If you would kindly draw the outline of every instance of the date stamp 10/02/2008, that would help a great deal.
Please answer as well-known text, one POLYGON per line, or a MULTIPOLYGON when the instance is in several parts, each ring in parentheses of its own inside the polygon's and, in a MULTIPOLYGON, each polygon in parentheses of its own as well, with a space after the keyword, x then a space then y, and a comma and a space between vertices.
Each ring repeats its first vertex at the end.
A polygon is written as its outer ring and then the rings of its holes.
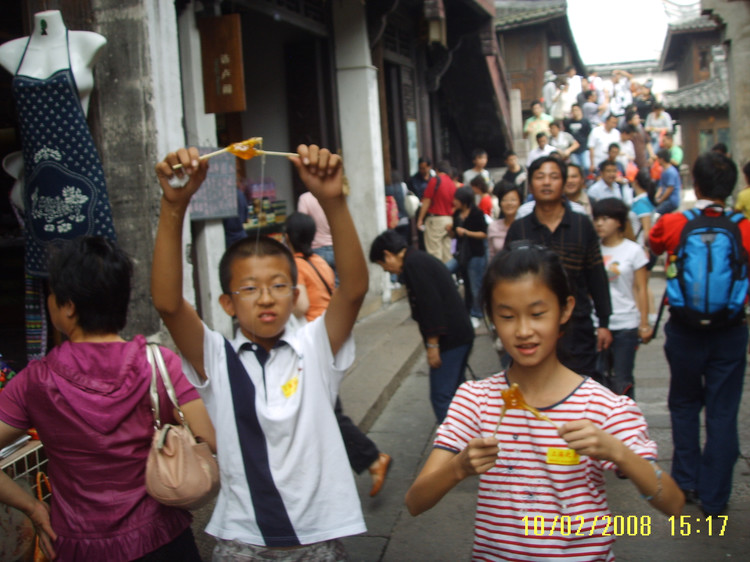
MULTIPOLYGON (((524 531, 526 536, 550 536, 556 534, 563 536, 581 536, 597 534, 603 536, 650 536, 652 532, 652 521, 650 515, 635 515, 595 516, 587 525, 587 519, 583 515, 573 516, 563 516, 557 515, 553 517, 536 516, 532 517, 526 516, 521 520, 524 524, 524 531)), ((728 520, 728 515, 708 516, 703 518, 683 515, 666 518, 669 525, 669 532, 671 536, 724 536, 728 520)))

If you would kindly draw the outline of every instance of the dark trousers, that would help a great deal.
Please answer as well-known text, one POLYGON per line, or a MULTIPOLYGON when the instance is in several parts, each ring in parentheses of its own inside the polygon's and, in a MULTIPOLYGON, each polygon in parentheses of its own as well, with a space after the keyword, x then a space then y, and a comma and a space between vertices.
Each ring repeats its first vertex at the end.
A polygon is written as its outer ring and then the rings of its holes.
POLYGON ((441 366, 436 369, 430 368, 430 398, 438 423, 442 423, 445 417, 456 390, 465 380, 465 370, 472 347, 472 342, 446 351, 441 350, 440 355, 442 362, 441 366))
POLYGON ((379 451, 375 443, 368 438, 353 422, 349 417, 343 414, 342 405, 339 397, 337 397, 334 410, 344 443, 347 455, 352 469, 358 473, 362 472, 378 459, 379 455, 379 451))
POLYGON ((724 329, 698 331, 670 320, 665 326, 666 342, 664 347, 671 373, 668 403, 671 417, 674 449, 672 471, 673 478, 683 490, 697 490, 703 509, 709 513, 717 513, 724 509, 731 493, 733 469, 739 454, 738 415, 745 371, 748 340, 748 330, 746 324, 724 329), (705 405, 705 446, 701 452, 700 429, 700 413, 705 405))
POLYGON ((596 335, 591 318, 587 316, 581 317, 572 317, 565 328, 563 335, 558 343, 558 355, 562 364, 580 375, 589 376, 598 382, 602 382, 602 375, 597 369, 597 353, 596 346, 597 342, 596 335))
POLYGON ((619 395, 626 395, 634 399, 634 378, 633 374, 635 357, 638 346, 638 328, 612 331, 613 340, 610 348, 600 351, 597 370, 604 375, 604 380, 608 388, 619 395))

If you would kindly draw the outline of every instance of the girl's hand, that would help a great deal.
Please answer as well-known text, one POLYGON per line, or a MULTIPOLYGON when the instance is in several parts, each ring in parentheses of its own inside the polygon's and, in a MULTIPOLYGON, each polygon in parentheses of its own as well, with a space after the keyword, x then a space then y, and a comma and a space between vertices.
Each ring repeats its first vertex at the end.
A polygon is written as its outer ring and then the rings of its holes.
POLYGON ((55 558, 56 554, 53 548, 52 543, 58 538, 51 526, 49 516, 49 506, 45 503, 35 499, 33 506, 26 514, 31 520, 40 539, 40 544, 45 555, 51 560, 55 558))
POLYGON ((343 164, 340 156, 332 153, 327 149, 321 148, 316 145, 299 145, 297 151, 299 156, 290 158, 305 185, 319 201, 337 198, 343 196, 343 164))
POLYGON ((455 231, 457 236, 461 237, 465 236, 467 231, 466 230, 464 227, 456 227, 455 231))
POLYGON ((581 419, 565 423, 558 431, 559 435, 567 442, 570 448, 583 455, 602 460, 608 460, 617 463, 617 457, 623 446, 622 442, 587 419, 581 419))
POLYGON ((461 472, 461 478, 485 473, 495 465, 499 451, 499 442, 496 438, 490 437, 476 438, 470 440, 467 446, 457 457, 461 472))
POLYGON ((156 174, 163 192, 164 199, 171 203, 178 204, 186 204, 204 181, 208 170, 208 160, 199 160, 199 153, 197 147, 183 148, 169 154, 155 168, 156 174), (183 178, 187 175, 189 179, 184 187, 173 187, 169 182, 174 178, 183 178), (182 163, 182 168, 174 171, 173 166, 182 163))

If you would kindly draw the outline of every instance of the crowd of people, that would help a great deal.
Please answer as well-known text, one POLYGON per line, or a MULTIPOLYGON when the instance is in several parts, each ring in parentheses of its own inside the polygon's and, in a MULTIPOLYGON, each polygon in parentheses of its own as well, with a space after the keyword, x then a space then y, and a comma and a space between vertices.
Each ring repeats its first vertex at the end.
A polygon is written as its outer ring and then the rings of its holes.
MULTIPOLYGON (((588 187, 593 168, 573 158, 582 143, 557 123, 550 132, 534 130, 540 154, 524 168, 511 151, 503 177, 491 189, 486 150, 474 150, 472 166, 461 176, 445 161, 434 170, 426 157, 408 184, 393 190, 401 213, 410 194, 422 201, 414 213, 414 232, 423 232, 424 251, 402 228, 383 231, 371 244, 369 258, 405 285, 412 314, 423 337, 430 373, 430 400, 439 426, 433 451, 405 497, 412 515, 430 508, 463 479, 478 475, 481 483, 474 542, 474 557, 610 557, 614 539, 596 521, 609 517, 603 473, 609 469, 630 480, 646 502, 667 515, 679 515, 686 500, 698 503, 708 517, 726 513, 733 467, 739 454, 737 419, 748 338, 744 309, 713 331, 695 328, 675 314, 666 325, 666 353, 672 372, 669 403, 675 443, 671 475, 657 465, 657 449, 635 399, 634 360, 638 345, 653 338, 648 278, 655 254, 677 254, 689 216, 665 210, 664 204, 680 205, 672 147, 660 145, 654 156, 666 181, 656 185, 650 168, 639 168, 628 178, 631 150, 612 140, 618 116, 607 114, 598 126, 578 118, 592 160, 605 152, 588 187), (466 382, 465 369, 481 322, 492 328, 505 370, 484 380, 466 382), (571 537, 550 529, 528 534, 517 514, 570 517, 580 532, 571 537), (705 451, 698 446, 699 415, 705 405, 708 423, 705 451)), ((155 169, 163 194, 152 267, 151 296, 182 358, 163 350, 178 399, 195 435, 217 453, 222 486, 207 531, 217 539, 213 560, 347 560, 340 538, 366 531, 352 472, 370 471, 373 496, 381 491, 391 460, 344 415, 337 390, 355 355, 352 330, 368 287, 367 265, 345 197, 341 157, 317 146, 300 145, 292 162, 309 192, 306 210, 288 216, 285 243, 266 237, 239 239, 227 248, 219 264, 220 304, 239 328, 231 341, 209 327, 183 296, 182 239, 187 204, 205 179, 208 165, 195 148, 172 151, 155 169), (315 242, 319 224, 326 237, 315 242)), ((122 340, 130 293, 131 261, 114 243, 92 236, 58 249, 50 266, 50 316, 68 341, 20 372, 0 394, 0 446, 35 426, 47 450, 50 475, 67 484, 56 488, 51 511, 0 471, 0 500, 29 513, 48 555, 63 560, 199 560, 187 511, 161 504, 147 493, 142 477, 153 431, 144 337, 122 340)), ((720 215, 738 177, 735 163, 716 151, 700 156, 692 167, 700 212, 720 215)), ((750 221, 734 218, 744 251, 750 253, 750 221)), ((173 422, 165 389, 158 396, 173 422)))

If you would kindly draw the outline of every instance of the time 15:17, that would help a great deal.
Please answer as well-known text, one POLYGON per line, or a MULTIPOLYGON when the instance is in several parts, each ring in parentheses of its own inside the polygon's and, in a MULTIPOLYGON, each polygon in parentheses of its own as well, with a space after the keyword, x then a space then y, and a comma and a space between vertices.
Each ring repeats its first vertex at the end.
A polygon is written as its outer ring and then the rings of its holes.
POLYGON ((701 519, 687 515, 682 515, 678 517, 674 516, 670 516, 668 520, 671 526, 671 535, 674 536, 678 533, 683 536, 690 536, 694 534, 700 534, 702 530, 709 536, 714 536, 714 531, 718 531, 717 536, 723 536, 725 531, 728 520, 728 515, 708 516, 704 519, 707 528, 702 529, 701 519))

